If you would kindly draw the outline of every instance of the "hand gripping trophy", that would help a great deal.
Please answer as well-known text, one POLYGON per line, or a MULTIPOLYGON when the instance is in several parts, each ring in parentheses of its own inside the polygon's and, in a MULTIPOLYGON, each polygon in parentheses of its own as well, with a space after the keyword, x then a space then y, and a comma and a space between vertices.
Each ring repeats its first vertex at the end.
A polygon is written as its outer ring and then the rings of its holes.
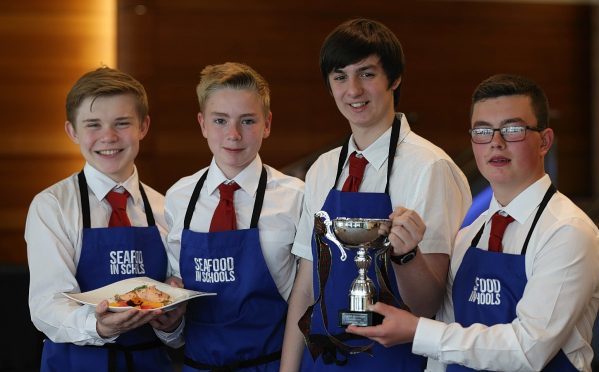
MULTIPOLYGON (((341 261, 348 259, 345 250, 356 250, 354 261, 358 269, 358 276, 353 280, 349 293, 349 309, 339 310, 339 326, 346 327, 351 324, 361 326, 369 326, 381 323, 382 317, 378 314, 367 310, 369 305, 375 304, 377 297, 377 292, 373 280, 368 277, 367 273, 372 261, 368 251, 388 250, 390 244, 387 236, 381 235, 379 231, 382 225, 390 226, 392 222, 388 219, 354 218, 339 217, 331 220, 327 212, 319 210, 314 217, 320 218, 325 227, 324 236, 336 245, 341 251, 341 261)), ((377 269, 378 281, 387 296, 391 295, 377 269)))

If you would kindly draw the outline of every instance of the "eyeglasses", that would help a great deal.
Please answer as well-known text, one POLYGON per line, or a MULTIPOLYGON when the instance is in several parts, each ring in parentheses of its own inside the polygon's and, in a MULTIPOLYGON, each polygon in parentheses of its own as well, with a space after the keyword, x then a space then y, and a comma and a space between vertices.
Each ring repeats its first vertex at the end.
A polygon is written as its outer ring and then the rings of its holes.
POLYGON ((499 128, 477 127, 469 130, 472 142, 478 144, 486 144, 491 142, 496 131, 499 132, 504 141, 509 142, 517 142, 525 140, 527 130, 531 130, 537 132, 542 132, 544 129, 522 125, 523 126, 507 126, 499 128))

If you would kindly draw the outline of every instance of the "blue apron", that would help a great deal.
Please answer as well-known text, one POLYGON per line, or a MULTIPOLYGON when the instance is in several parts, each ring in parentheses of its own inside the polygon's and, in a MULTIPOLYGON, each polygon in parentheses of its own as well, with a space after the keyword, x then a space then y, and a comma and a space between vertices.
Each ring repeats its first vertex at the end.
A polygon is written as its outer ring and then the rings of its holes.
MULTIPOLYGON (((303 355, 301 371, 317 371, 330 370, 349 371, 390 370, 411 372, 424 370, 425 358, 411 353, 411 343, 387 348, 377 343, 372 344, 371 355, 365 352, 359 353, 349 352, 336 342, 340 341, 354 348, 365 348, 373 342, 364 338, 347 334, 337 325, 338 311, 349 307, 348 293, 352 282, 357 276, 358 272, 353 260, 356 254, 355 250, 348 251, 346 261, 341 261, 340 252, 332 242, 323 238, 329 247, 334 247, 330 250, 330 280, 325 280, 324 291, 320 291, 321 276, 319 274, 320 257, 322 253, 314 239, 312 243, 313 265, 313 284, 315 296, 321 293, 314 305, 310 307, 300 322, 300 329, 303 328, 302 322, 311 316, 309 341, 303 355), (314 359, 310 351, 314 342, 317 346, 323 352, 314 359), (327 319, 323 319, 323 308, 324 310, 327 319)), ((322 208, 333 219, 337 217, 388 218, 392 211, 392 205, 388 192, 390 175, 399 138, 401 123, 398 117, 394 119, 389 147, 387 181, 385 193, 341 192, 335 189, 345 162, 348 150, 348 141, 344 145, 340 154, 335 184, 329 192, 322 208)), ((400 298, 392 265, 387 265, 387 278, 392 278, 387 284, 395 298, 400 298)), ((375 279, 375 265, 380 265, 379 259, 373 259, 368 276, 375 279)), ((374 284, 380 289, 380 279, 374 284)))
MULTIPOLYGON (((76 278, 82 292, 90 291, 121 280, 134 277, 147 276, 160 281, 165 281, 167 266, 167 258, 160 234, 155 224, 152 209, 140 182, 139 186, 149 227, 127 227, 91 228, 88 188, 83 170, 78 176, 82 207, 83 233, 81 256, 77 267, 76 278)), ((167 371, 172 369, 170 360, 165 348, 156 336, 151 326, 147 324, 139 328, 120 335, 114 344, 106 344, 102 346, 80 346, 70 343, 55 343, 46 338, 43 346, 41 371, 134 371, 167 371)))
POLYGON ((187 305, 185 332, 185 354, 183 371, 212 370, 278 371, 287 309, 287 304, 280 294, 268 269, 262 253, 257 226, 261 211, 266 187, 266 171, 263 167, 256 195, 250 228, 245 230, 200 233, 189 230, 192 215, 208 171, 204 173, 196 185, 186 213, 181 241, 180 270, 185 288, 207 292, 216 292, 218 295, 191 300, 187 305))
MULTIPOLYGON (((484 224, 472 241, 471 246, 466 252, 455 278, 452 295, 456 322, 465 327, 478 323, 490 326, 497 324, 509 324, 517 317, 516 310, 517 304, 522 297, 527 281, 525 270, 525 256, 529 240, 538 220, 550 199, 556 191, 555 187, 551 185, 540 204, 520 254, 509 254, 489 251, 476 248, 484 229, 484 224)), ((545 367, 542 371, 557 372, 577 371, 561 349, 557 354, 545 367)), ((464 371, 474 370, 460 365, 448 365, 447 372, 464 371)))

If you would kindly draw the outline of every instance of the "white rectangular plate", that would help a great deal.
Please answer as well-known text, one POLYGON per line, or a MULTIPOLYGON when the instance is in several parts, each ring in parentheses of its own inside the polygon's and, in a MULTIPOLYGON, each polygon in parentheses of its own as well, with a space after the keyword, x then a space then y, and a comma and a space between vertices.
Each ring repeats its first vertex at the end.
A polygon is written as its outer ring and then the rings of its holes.
MULTIPOLYGON (((215 295, 216 293, 201 292, 174 287, 147 277, 136 277, 119 281, 111 284, 91 291, 80 293, 63 293, 63 295, 79 303, 95 306, 103 300, 112 300, 116 294, 123 294, 143 285, 155 285, 157 289, 170 295, 173 302, 166 306, 157 309, 168 311, 174 309, 177 304, 197 297, 215 295)), ((129 309, 132 307, 120 307, 110 306, 109 310, 115 312, 121 312, 129 309)))

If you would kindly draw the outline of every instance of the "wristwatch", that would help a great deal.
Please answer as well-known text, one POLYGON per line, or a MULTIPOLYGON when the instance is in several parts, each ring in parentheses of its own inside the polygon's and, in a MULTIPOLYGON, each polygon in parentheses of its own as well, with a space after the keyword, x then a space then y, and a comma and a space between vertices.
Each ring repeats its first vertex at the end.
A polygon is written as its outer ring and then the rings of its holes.
POLYGON ((418 246, 417 246, 410 251, 404 254, 400 255, 395 255, 391 254, 390 256, 390 260, 395 263, 399 265, 404 265, 414 259, 417 253, 418 246))

